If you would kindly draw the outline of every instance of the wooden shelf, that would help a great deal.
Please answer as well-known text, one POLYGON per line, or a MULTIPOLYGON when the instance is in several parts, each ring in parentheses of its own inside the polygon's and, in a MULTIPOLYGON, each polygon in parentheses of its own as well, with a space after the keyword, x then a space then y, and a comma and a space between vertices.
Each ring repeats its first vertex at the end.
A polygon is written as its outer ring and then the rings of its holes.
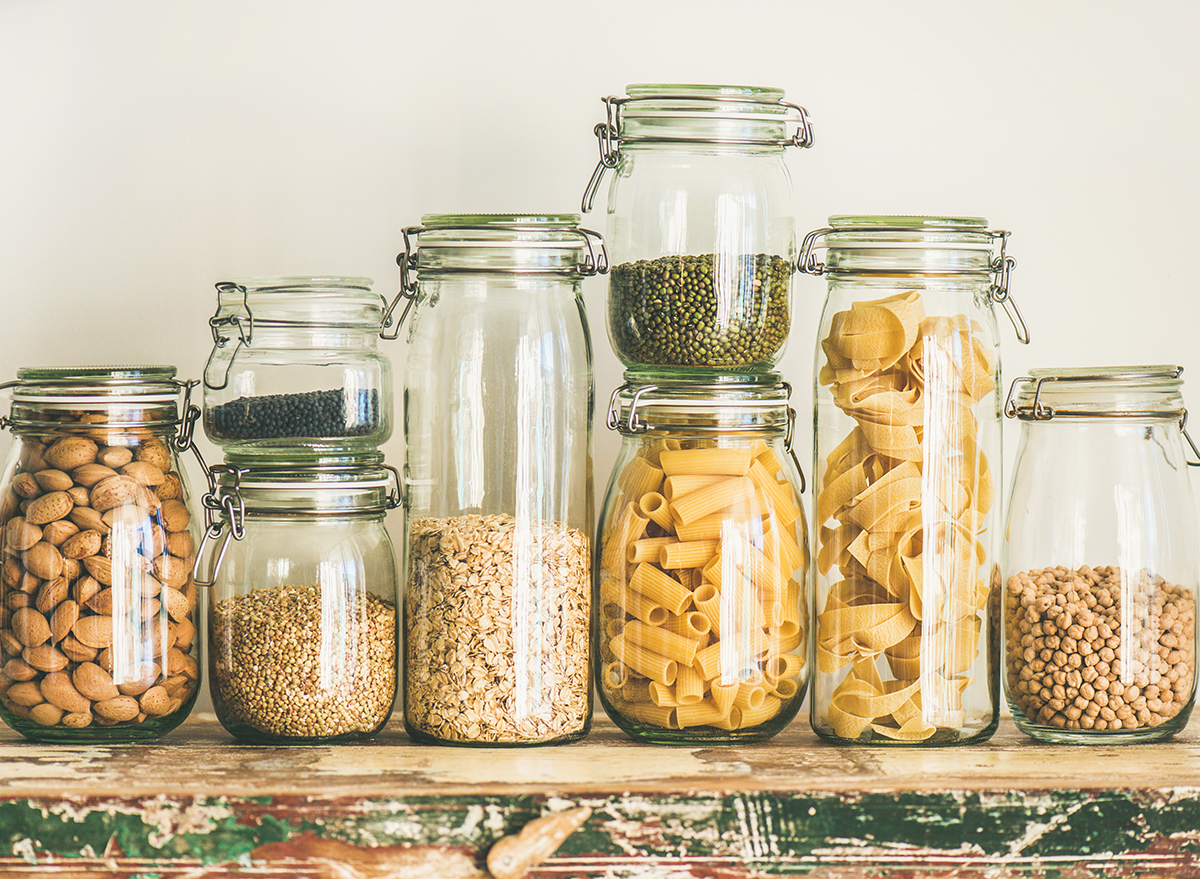
POLYGON ((396 876, 480 877, 489 846, 541 815, 582 804, 594 809, 587 823, 530 876, 739 877, 790 873, 827 877, 1200 876, 1200 720, 1166 744, 1131 746, 1049 746, 1032 743, 1005 720, 995 738, 980 746, 931 749, 838 748, 819 741, 800 719, 773 741, 759 745, 668 748, 634 744, 603 718, 580 744, 549 748, 465 749, 412 744, 396 719, 373 743, 299 748, 247 746, 234 742, 209 715, 197 715, 157 744, 111 746, 52 746, 26 742, 5 729, 0 741, 0 876, 372 877, 396 876))

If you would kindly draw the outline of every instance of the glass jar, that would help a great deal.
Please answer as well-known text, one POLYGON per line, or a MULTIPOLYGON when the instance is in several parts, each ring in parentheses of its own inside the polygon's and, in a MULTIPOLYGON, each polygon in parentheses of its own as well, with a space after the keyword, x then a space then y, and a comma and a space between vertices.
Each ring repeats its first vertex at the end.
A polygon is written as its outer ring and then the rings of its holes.
POLYGON ((184 400, 181 420, 178 396, 195 384, 176 381, 174 366, 143 367, 25 368, 8 384, 13 398, 10 416, 1 421, 17 438, 5 468, 0 496, 3 557, 0 597, 0 717, 18 733, 37 741, 86 743, 152 740, 178 726, 190 712, 199 688, 197 591, 192 578, 196 531, 187 479, 177 454, 188 447, 199 409, 184 400))
POLYGON ((606 237, 612 261, 607 308, 609 339, 626 369, 670 375, 765 372, 779 361, 790 329, 795 233, 792 188, 784 157, 787 148, 812 146, 812 129, 805 109, 784 101, 782 89, 712 85, 637 84, 628 86, 626 97, 605 97, 607 120, 595 126, 601 157, 584 195, 583 210, 589 212, 605 169, 615 169, 608 195, 606 237))
POLYGON ((1004 664, 1008 704, 1018 728, 1035 739, 1054 742, 1118 743, 1152 741, 1170 736, 1186 727, 1195 698, 1197 526, 1187 463, 1184 439, 1197 455, 1186 430, 1180 366, 1137 366, 1084 369, 1038 369, 1014 382, 1004 411, 1022 424, 1005 535, 1004 579, 1004 664))
POLYGON ((204 503, 217 513, 201 548, 201 561, 212 573, 199 584, 213 587, 207 620, 211 694, 217 718, 233 736, 247 743, 298 744, 356 741, 371 737, 385 725, 392 711, 397 687, 397 568, 393 547, 384 525, 385 511, 399 505, 398 476, 377 453, 354 458, 234 457, 212 469, 215 487, 204 503))
POLYGON ((623 441, 600 517, 595 576, 596 671, 601 702, 611 719, 635 740, 661 744, 750 742, 771 738, 797 714, 808 683, 809 615, 805 589, 809 565, 807 526, 802 504, 803 476, 790 445, 795 413, 787 404, 790 388, 773 373, 748 381, 700 381, 653 385, 629 381, 613 394, 607 424, 622 433, 623 441))
POLYGON ((346 450, 372 451, 391 435, 392 386, 390 361, 378 351, 377 338, 396 338, 386 330, 392 323, 383 297, 370 291, 371 279, 281 277, 218 282, 218 309, 210 321, 214 344, 204 372, 204 428, 211 441, 225 448, 271 455, 300 446, 336 454, 346 450))
POLYGON ((578 228, 579 216, 426 215, 422 226, 405 230, 406 250, 400 257, 402 286, 415 304, 409 336, 403 411, 408 452, 405 474, 408 547, 405 610, 405 722, 410 735, 420 741, 461 745, 531 745, 574 741, 586 734, 591 722, 590 643, 590 534, 593 520, 592 435, 593 381, 590 338, 581 293, 581 279, 604 269, 604 252, 593 248, 594 233, 578 228))
POLYGON ((1013 260, 1005 254, 1006 232, 989 230, 984 219, 931 217, 832 217, 830 227, 808 235, 800 257, 802 271, 828 274, 828 293, 821 322, 814 381, 817 567, 815 577, 816 660, 811 709, 813 729, 832 741, 892 745, 953 744, 985 740, 998 726, 999 681, 994 655, 998 629, 998 531, 995 498, 1002 457, 998 396, 999 338, 992 304, 1004 302, 1023 342, 1028 337, 1006 287, 1013 260), (824 237, 828 264, 816 263, 813 250, 824 237))

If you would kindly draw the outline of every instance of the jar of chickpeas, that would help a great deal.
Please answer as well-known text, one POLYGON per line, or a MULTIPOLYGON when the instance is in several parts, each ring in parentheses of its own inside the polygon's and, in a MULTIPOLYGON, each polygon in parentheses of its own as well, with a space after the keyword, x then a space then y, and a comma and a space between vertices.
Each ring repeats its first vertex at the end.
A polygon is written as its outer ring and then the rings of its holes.
POLYGON ((778 733, 795 715, 807 690, 808 621, 805 586, 809 563, 806 522, 801 501, 804 479, 791 448, 795 411, 787 404, 791 388, 774 373, 747 380, 678 381, 668 385, 626 383, 612 395, 607 425, 623 434, 623 442, 601 514, 595 569, 595 609, 598 643, 596 675, 602 705, 615 723, 635 740, 663 744, 761 741, 778 733))

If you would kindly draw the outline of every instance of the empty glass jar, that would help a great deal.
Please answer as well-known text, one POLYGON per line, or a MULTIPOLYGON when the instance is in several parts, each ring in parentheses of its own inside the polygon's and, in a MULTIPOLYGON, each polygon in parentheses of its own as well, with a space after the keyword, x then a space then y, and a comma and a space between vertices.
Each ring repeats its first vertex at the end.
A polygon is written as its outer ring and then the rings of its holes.
POLYGON ((188 447, 199 409, 184 402, 180 418, 179 396, 195 384, 176 381, 174 366, 22 369, 10 387, 13 399, 10 415, 2 421, 17 437, 0 483, 0 540, 3 550, 0 583, 0 719, 31 740, 62 742, 117 742, 155 739, 175 727, 187 717, 199 689, 197 589, 191 575, 196 550, 196 531, 187 479, 177 454, 188 447))
POLYGON ((1003 610, 1006 695, 1018 728, 1040 741, 1114 743, 1159 740, 1185 728, 1194 704, 1197 633, 1195 607, 1198 579, 1195 512, 1186 451, 1197 452, 1186 432, 1180 366, 1037 369, 1014 382, 1005 412, 1021 422, 1021 435, 1005 534, 1003 610))
POLYGON ((664 744, 759 741, 775 735, 794 717, 804 697, 809 676, 808 541, 802 501, 803 479, 790 447, 795 412, 787 405, 790 388, 772 373, 750 381, 711 380, 652 385, 631 381, 614 392, 607 423, 622 434, 623 442, 599 522, 595 582, 596 665, 601 703, 614 722, 636 740, 664 744))
POLYGON ((385 300, 371 289, 369 278, 279 277, 220 282, 217 286, 218 310, 210 320, 214 345, 204 372, 204 428, 211 441, 227 449, 268 455, 303 446, 319 452, 372 451, 391 434, 392 390, 390 361, 377 350, 378 338, 395 338, 385 300))
POLYGON ((628 86, 626 96, 604 98, 608 119, 595 127, 601 156, 584 195, 584 211, 589 211, 606 168, 614 171, 608 193, 606 238, 613 265, 607 305, 609 338, 618 357, 629 370, 684 377, 694 373, 755 373, 769 370, 781 356, 790 327, 795 241, 793 195, 784 155, 788 147, 811 147, 812 129, 804 108, 785 102, 782 89, 716 85, 642 84, 628 86))
POLYGON ((593 518, 592 447, 593 382, 590 339, 582 297, 582 279, 605 268, 604 253, 594 234, 579 228, 579 216, 427 215, 419 227, 406 230, 406 252, 400 256, 404 290, 413 303, 405 375, 404 416, 408 453, 405 471, 408 546, 405 603, 405 719, 409 734, 421 741, 459 745, 529 745, 573 741, 586 734, 591 722, 590 641, 590 536, 593 518))
POLYGON ((397 690, 397 576, 394 550, 384 525, 386 511, 399 505, 398 475, 376 453, 353 458, 233 457, 213 469, 215 489, 204 502, 215 515, 202 547, 200 572, 210 572, 200 585, 213 587, 208 612, 208 656, 213 704, 219 721, 235 737, 249 743, 296 744, 357 741, 375 735, 389 719, 397 690))
POLYGON ((999 679, 993 655, 999 627, 997 493, 1002 456, 998 398, 999 340, 993 306, 1003 302, 1024 340, 1024 327, 1008 296, 1007 232, 989 230, 984 219, 939 217, 833 217, 828 228, 808 235, 801 256, 801 270, 828 275, 828 290, 816 351, 814 446, 817 554, 814 596, 816 667, 811 705, 812 726, 818 734, 833 741, 893 745, 949 744, 983 740, 993 733, 999 720, 999 679), (821 238, 828 250, 826 266, 817 263, 812 253, 821 238))

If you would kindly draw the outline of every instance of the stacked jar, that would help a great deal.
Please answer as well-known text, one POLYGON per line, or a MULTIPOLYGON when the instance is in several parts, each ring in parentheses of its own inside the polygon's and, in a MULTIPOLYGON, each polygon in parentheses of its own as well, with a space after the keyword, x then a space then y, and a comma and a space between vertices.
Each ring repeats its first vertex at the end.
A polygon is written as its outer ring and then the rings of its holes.
POLYGON ((388 721, 394 702, 398 672, 396 560, 384 523, 386 512, 400 504, 398 477, 377 449, 391 434, 392 392, 390 364, 377 348, 378 338, 395 338, 389 305, 364 278, 290 277, 219 282, 218 308, 210 323, 215 344, 204 373, 204 427, 210 439, 224 450, 224 463, 211 468, 205 504, 207 526, 197 565, 197 583, 213 588, 208 614, 209 683, 218 720, 239 740, 257 743, 310 743, 359 740, 375 734, 388 721))
POLYGON ((600 516, 593 579, 597 649, 595 660, 601 703, 614 722, 636 740, 663 743, 755 741, 771 737, 795 717, 808 681, 807 528, 800 497, 804 478, 790 446, 795 413, 788 404, 790 388, 774 370, 789 333, 795 233, 786 151, 813 143, 808 115, 776 89, 701 85, 630 85, 625 96, 604 98, 608 118, 596 126, 601 158, 583 196, 589 210, 607 168, 614 171, 607 202, 607 238, 612 262, 607 303, 609 341, 627 371, 609 406, 608 423, 624 440, 600 516))

